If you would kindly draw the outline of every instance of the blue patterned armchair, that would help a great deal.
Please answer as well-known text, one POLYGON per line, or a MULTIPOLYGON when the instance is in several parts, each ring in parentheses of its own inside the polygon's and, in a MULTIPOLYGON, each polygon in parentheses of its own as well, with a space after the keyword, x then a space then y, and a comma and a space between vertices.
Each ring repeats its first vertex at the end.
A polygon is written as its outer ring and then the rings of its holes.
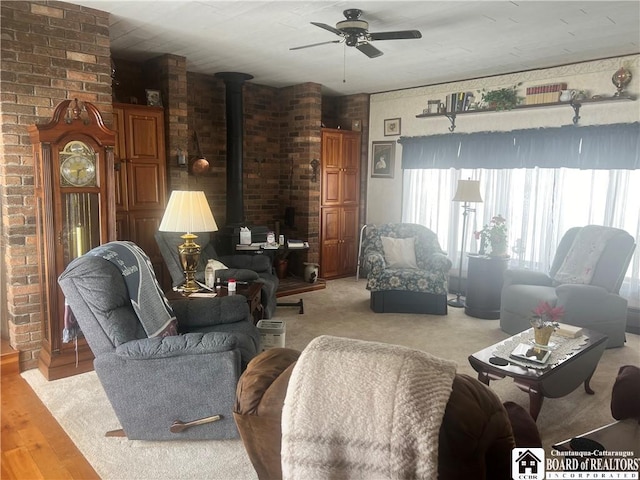
POLYGON ((452 263, 441 248, 435 233, 422 225, 405 223, 392 223, 377 225, 367 225, 362 247, 363 265, 367 272, 367 289, 371 291, 370 308, 377 313, 387 312, 400 313, 447 314, 448 276, 452 263))

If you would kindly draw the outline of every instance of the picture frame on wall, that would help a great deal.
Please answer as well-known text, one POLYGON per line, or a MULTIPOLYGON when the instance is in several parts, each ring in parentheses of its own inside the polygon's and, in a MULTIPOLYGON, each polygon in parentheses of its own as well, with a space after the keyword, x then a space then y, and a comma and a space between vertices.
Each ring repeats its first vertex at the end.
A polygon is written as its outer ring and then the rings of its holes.
POLYGON ((384 119, 384 135, 388 136, 401 135, 401 118, 393 118, 391 119, 384 119))
POLYGON ((156 90, 146 89, 146 93, 147 103, 148 106, 162 106, 162 101, 161 94, 159 90, 156 90))
POLYGON ((393 178, 394 173, 395 151, 395 142, 391 141, 386 142, 372 142, 371 171, 371 178, 393 178))

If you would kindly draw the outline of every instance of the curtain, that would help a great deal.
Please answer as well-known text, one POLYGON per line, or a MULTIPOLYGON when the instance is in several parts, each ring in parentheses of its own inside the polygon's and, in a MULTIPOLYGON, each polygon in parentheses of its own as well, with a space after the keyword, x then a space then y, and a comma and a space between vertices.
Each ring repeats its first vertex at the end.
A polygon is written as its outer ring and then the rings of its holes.
POLYGON ((640 169, 640 122, 626 124, 600 125, 583 127, 567 126, 556 128, 549 128, 518 130, 507 132, 480 132, 465 134, 450 134, 414 137, 401 137, 398 141, 403 145, 402 162, 402 169, 457 168, 530 168, 536 167, 555 168, 562 167, 584 169, 640 169))
MULTIPOLYGON (((440 242, 457 268, 461 252, 462 204, 452 202, 458 179, 479 179, 483 203, 470 204, 477 210, 468 216, 468 233, 464 243, 463 253, 476 253, 479 245, 473 234, 498 213, 507 218, 510 266, 548 271, 561 236, 571 227, 592 224, 611 226, 626 230, 640 243, 640 170, 616 170, 534 167, 530 168, 462 169, 408 169, 403 172, 403 198, 402 221, 422 224, 437 233, 440 242)), ((640 254, 636 248, 620 293, 627 298, 640 298, 640 254)), ((466 254, 462 265, 466 270, 466 254)))

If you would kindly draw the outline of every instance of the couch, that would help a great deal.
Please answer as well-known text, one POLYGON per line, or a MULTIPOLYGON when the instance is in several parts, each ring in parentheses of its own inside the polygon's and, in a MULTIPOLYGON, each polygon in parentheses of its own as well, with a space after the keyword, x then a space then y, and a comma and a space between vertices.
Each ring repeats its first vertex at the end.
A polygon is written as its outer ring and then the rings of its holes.
POLYGON ((260 335, 252 321, 246 299, 241 295, 216 298, 181 298, 169 302, 160 289, 149 259, 141 249, 131 242, 111 242, 96 248, 72 261, 58 279, 68 307, 65 324, 77 323, 93 354, 95 371, 127 437, 138 440, 228 439, 239 436, 232 415, 237 381, 244 368, 260 349, 260 335), (184 429, 178 424, 205 419, 211 421, 184 429))
POLYGON ((406 223, 390 223, 378 225, 367 225, 362 243, 362 252, 363 266, 367 273, 367 288, 370 292, 370 308, 377 313, 417 313, 446 315, 447 311, 448 277, 452 263, 441 248, 435 233, 422 225, 406 223))
MULTIPOLYGON (((236 280, 261 283, 261 301, 265 318, 272 318, 277 305, 276 295, 279 283, 279 279, 274 271, 271 258, 266 255, 254 255, 242 254, 218 256, 208 232, 195 233, 198 237, 195 241, 203 248, 198 264, 196 276, 197 281, 204 283, 204 270, 209 259, 215 259, 228 268, 216 271, 216 276, 225 281, 229 278, 235 278, 236 280)), ((172 279, 173 286, 177 287, 185 283, 185 276, 178 255, 177 247, 184 242, 179 233, 158 231, 155 235, 161 254, 166 264, 172 279)))
MULTIPOLYGON (((497 396, 486 386, 468 375, 456 374, 439 432, 438 459, 438 476, 441 480, 496 479, 511 479, 511 451, 513 447, 542 447, 541 439, 534 421, 523 407, 512 402, 501 404, 497 396)), ((282 478, 281 456, 282 434, 282 411, 290 379, 300 355, 295 349, 275 348, 261 353, 251 361, 238 383, 234 415, 244 445, 260 480, 277 480, 282 478)), ((362 412, 361 422, 375 422, 368 412, 362 412)), ((326 385, 327 390, 333 385, 326 385)))
MULTIPOLYGON (((608 336, 607 348, 624 346, 627 320, 627 300, 618 294, 635 248, 634 238, 623 230, 609 227, 588 226, 571 228, 564 234, 556 251, 549 273, 522 269, 506 269, 501 295, 500 322, 501 329, 510 334, 516 334, 530 327, 532 312, 540 301, 546 301, 552 306, 564 307, 565 313, 561 322, 597 331, 608 336), (598 237, 603 239, 602 250, 598 257, 594 268, 590 270, 591 277, 588 283, 576 283, 582 279, 572 280, 570 275, 562 276, 563 266, 574 245, 581 245, 580 238, 588 238, 586 231, 592 231, 598 237)), ((593 241, 583 248, 587 253, 596 248, 593 241)))

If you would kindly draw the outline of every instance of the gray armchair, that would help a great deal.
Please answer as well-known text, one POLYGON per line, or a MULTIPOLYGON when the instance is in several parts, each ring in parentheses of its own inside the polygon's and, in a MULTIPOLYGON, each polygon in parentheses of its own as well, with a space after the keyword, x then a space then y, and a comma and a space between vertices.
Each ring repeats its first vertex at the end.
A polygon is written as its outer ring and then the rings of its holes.
POLYGON ((371 292, 370 307, 374 312, 447 314, 448 276, 452 263, 440 247, 436 234, 422 225, 406 223, 392 223, 377 225, 367 225, 362 247, 363 255, 363 264, 367 272, 367 289, 371 292), (391 264, 391 250, 395 250, 400 258, 398 262, 391 264), (383 242, 387 243, 386 250, 383 242))
POLYGON ((578 235, 584 227, 575 227, 568 230, 563 237, 556 251, 549 274, 541 272, 521 269, 510 269, 505 272, 501 300, 500 325, 502 330, 511 334, 516 334, 530 327, 532 313, 539 301, 546 301, 553 306, 561 306, 566 310, 562 322, 600 332, 608 336, 607 348, 623 346, 625 341, 625 332, 627 320, 627 300, 618 295, 622 282, 635 248, 634 238, 622 229, 610 228, 601 231, 605 233, 606 241, 593 270, 589 283, 572 283, 563 279, 558 282, 558 274, 578 235))
POLYGON ((259 351, 259 332, 253 324, 245 298, 241 295, 217 298, 184 298, 169 302, 161 291, 148 258, 141 249, 131 242, 112 242, 96 248, 71 262, 58 279, 67 303, 95 357, 94 368, 127 437, 140 440, 227 439, 239 436, 232 415, 237 381, 246 365, 259 351), (149 329, 155 330, 155 324, 161 326, 156 336, 150 334, 149 329), (199 422, 186 429, 183 423, 199 422))
MULTIPOLYGON (((274 273, 271 258, 266 255, 247 255, 246 254, 219 256, 210 240, 210 235, 207 231, 203 233, 195 233, 199 238, 195 241, 202 246, 202 252, 197 266, 196 280, 204 283, 204 270, 208 259, 214 259, 219 261, 229 268, 225 270, 218 270, 215 275, 224 281, 231 277, 241 281, 261 283, 261 300, 265 318, 272 318, 276 308, 277 300, 276 295, 279 283, 278 276, 274 273)), ((185 282, 185 278, 178 255, 177 247, 184 242, 179 233, 157 231, 155 235, 155 239, 172 278, 172 283, 174 287, 180 286, 185 282)))

